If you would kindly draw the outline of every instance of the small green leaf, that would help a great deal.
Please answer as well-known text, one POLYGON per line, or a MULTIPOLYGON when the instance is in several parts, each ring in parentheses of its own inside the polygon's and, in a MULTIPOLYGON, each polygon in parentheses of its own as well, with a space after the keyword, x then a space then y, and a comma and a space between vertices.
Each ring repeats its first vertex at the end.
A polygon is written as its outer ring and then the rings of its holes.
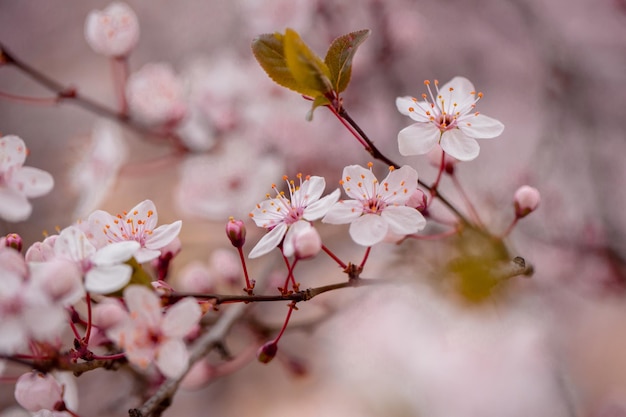
POLYGON ((311 90, 315 92, 314 94, 306 94, 314 97, 321 95, 325 95, 333 90, 330 80, 330 72, 324 61, 313 52, 309 48, 295 31, 291 29, 287 29, 283 39, 284 41, 284 55, 288 68, 301 89, 311 90))
POLYGON ((335 92, 339 93, 345 90, 349 83, 351 76, 352 61, 358 46, 366 40, 370 33, 369 29, 357 31, 336 38, 331 44, 324 60, 330 71, 330 77, 335 92))
POLYGON ((308 113, 307 112, 306 119, 308 121, 312 121, 313 119, 313 113, 317 107, 329 105, 332 104, 330 100, 324 96, 320 95, 321 96, 317 96, 313 102, 312 106, 308 113))
POLYGON ((317 94, 316 90, 304 88, 300 84, 293 76, 287 64, 284 52, 284 36, 278 32, 273 34, 262 34, 255 38, 252 43, 252 50, 255 57, 261 66, 273 81, 282 86, 308 96, 314 96, 317 94))

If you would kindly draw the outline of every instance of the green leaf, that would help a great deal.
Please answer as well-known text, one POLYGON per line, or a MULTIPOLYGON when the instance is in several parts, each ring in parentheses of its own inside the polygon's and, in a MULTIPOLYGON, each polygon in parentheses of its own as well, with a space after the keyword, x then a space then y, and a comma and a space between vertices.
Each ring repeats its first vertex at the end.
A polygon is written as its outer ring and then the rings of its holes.
POLYGON ((299 88, 316 92, 313 94, 306 94, 314 97, 321 95, 325 95, 333 90, 330 80, 330 72, 324 61, 313 52, 309 48, 295 31, 291 29, 287 29, 284 36, 284 54, 287 65, 294 79, 297 81, 299 88))
POLYGON ((320 95, 321 96, 317 96, 313 102, 312 107, 309 111, 306 116, 306 120, 308 121, 312 121, 313 119, 313 113, 317 107, 329 105, 331 104, 331 102, 327 97, 320 95))
POLYGON ((325 62, 330 71, 330 78, 332 82, 334 91, 338 94, 345 90, 349 83, 351 76, 352 61, 358 46, 366 40, 370 33, 370 29, 366 29, 353 32, 339 37, 334 40, 329 48, 325 58, 325 62))
POLYGON ((262 34, 255 38, 252 43, 252 50, 255 57, 261 66, 273 81, 282 86, 308 96, 316 96, 318 91, 302 87, 292 74, 287 64, 284 51, 284 36, 278 32, 273 34, 262 34))

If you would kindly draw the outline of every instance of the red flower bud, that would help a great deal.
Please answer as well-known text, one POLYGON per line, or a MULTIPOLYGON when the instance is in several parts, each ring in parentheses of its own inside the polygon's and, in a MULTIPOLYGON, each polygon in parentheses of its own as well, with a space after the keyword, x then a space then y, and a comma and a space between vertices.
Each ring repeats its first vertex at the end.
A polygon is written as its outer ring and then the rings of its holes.
POLYGON ((226 233, 234 247, 239 248, 243 247, 245 241, 246 229, 242 220, 236 220, 231 216, 226 226, 226 233))

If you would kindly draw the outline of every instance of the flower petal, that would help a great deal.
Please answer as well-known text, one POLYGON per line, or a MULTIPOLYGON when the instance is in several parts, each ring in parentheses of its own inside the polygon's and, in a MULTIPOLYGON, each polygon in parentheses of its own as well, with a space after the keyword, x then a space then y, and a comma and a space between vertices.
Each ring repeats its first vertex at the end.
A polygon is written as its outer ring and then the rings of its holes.
POLYGON ((480 149, 479 145, 476 140, 467 136, 459 129, 452 129, 452 130, 445 132, 442 137, 441 144, 442 149, 448 154, 462 161, 467 161, 475 159, 478 156, 480 149))
POLYGON ((323 223, 336 224, 343 224, 350 223, 362 215, 363 211, 363 206, 361 202, 357 200, 341 200, 331 207, 327 214, 322 220, 323 223))
POLYGON ((351 165, 345 167, 343 171, 343 187, 347 195, 354 199, 360 200, 367 199, 375 195, 374 185, 378 183, 377 179, 370 170, 358 165, 351 165))
POLYGON ((17 222, 26 220, 31 215, 32 207, 25 196, 18 191, 11 188, 0 187, 0 219, 3 219, 9 222, 17 222))
POLYGON ((139 285, 129 285, 124 291, 124 299, 129 310, 132 314, 137 315, 137 318, 145 323, 145 327, 149 329, 157 329, 162 320, 161 303, 159 297, 151 290, 146 287, 139 285))
POLYGON ((285 236, 283 243, 283 254, 288 257, 293 256, 295 252, 294 239, 293 237, 302 229, 311 227, 310 223, 304 220, 300 220, 290 225, 285 236))
POLYGON ((132 272, 132 268, 130 266, 123 264, 118 265, 94 267, 88 271, 85 277, 85 289, 89 292, 100 294, 110 294, 123 288, 130 280, 132 272))
POLYGON ((279 245, 285 235, 287 231, 287 227, 284 223, 280 223, 269 232, 260 239, 259 241, 249 254, 247 257, 251 259, 259 257, 268 253, 273 249, 279 245))
POLYGON ((38 168, 30 167, 23 167, 20 169, 15 170, 11 176, 10 181, 11 186, 23 193, 26 197, 31 198, 39 197, 50 192, 54 185, 54 180, 51 174, 38 168))
POLYGON ((167 245, 173 241, 179 234, 182 226, 182 221, 178 220, 170 224, 160 226, 153 230, 146 241, 144 245, 147 249, 159 249, 167 245))
POLYGON ((150 249, 144 248, 140 248, 134 255, 135 260, 140 264, 146 263, 156 259, 161 255, 161 251, 157 250, 150 249))
POLYGON ((135 241, 124 241, 110 244, 98 250, 91 259, 94 264, 104 266, 118 264, 128 260, 140 249, 140 244, 135 241))
POLYGON ((493 138, 498 136, 504 131, 504 125, 499 121, 490 117, 478 114, 459 122, 458 127, 468 136, 473 138, 482 139, 493 138))
POLYGON ((412 167, 405 165, 398 169, 391 171, 381 183, 381 187, 379 189, 379 193, 386 203, 391 204, 399 204, 403 205, 411 196, 417 188, 418 173, 412 167))
POLYGON ((151 230, 155 228, 158 222, 158 216, 156 208, 154 203, 150 200, 144 200, 128 211, 126 218, 132 221, 134 225, 144 224, 144 230, 151 230), (142 223, 138 222, 141 221, 142 223))
POLYGON ((426 220, 420 212, 413 208, 405 206, 389 206, 381 213, 381 217, 388 223, 391 232, 400 235, 406 235, 415 233, 424 228, 426 224, 426 220))
POLYGON ((176 379, 180 378, 187 369, 189 365, 189 354, 183 341, 179 339, 171 339, 164 343, 159 347, 156 359, 156 365, 161 373, 168 378, 176 379))
POLYGON ((404 156, 427 154, 438 142, 441 134, 439 130, 432 123, 415 123, 401 130, 398 134, 398 142, 400 154, 404 156))
POLYGON ((317 176, 312 176, 307 180, 303 182, 301 187, 296 191, 294 193, 292 204, 300 206, 306 202, 313 202, 318 200, 323 193, 325 188, 325 178, 317 176))
POLYGON ((54 252, 56 255, 75 262, 79 262, 83 260, 88 259, 96 253, 96 249, 87 238, 84 232, 75 226, 69 226, 61 231, 54 244, 54 252))
POLYGON ((163 320, 161 327, 163 334, 168 337, 181 338, 185 337, 198 323, 202 315, 201 309, 195 299, 191 297, 188 297, 178 302, 168 309, 163 320))
POLYGON ((340 196, 340 189, 335 189, 332 193, 314 202, 304 209, 304 212, 302 217, 306 220, 312 221, 317 220, 324 216, 328 211, 338 200, 340 196))
POLYGON ((371 246, 382 241, 386 235, 389 227, 387 222, 379 216, 374 214, 366 214, 351 223, 349 231, 351 237, 357 244, 365 246, 371 246))
POLYGON ((17 136, 13 135, 8 135, 0 138, 0 172, 5 172, 13 168, 22 166, 26 158, 27 152, 26 146, 23 140, 17 136))

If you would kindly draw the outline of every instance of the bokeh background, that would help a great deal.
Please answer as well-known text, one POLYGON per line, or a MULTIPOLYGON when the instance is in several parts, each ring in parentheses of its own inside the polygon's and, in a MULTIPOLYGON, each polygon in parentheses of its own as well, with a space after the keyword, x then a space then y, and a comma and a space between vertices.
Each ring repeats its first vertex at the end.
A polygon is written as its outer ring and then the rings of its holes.
MULTIPOLYGON (((26 223, 0 223, 0 234, 18 232, 28 244, 98 208, 118 213, 149 197, 156 203, 162 224, 183 218, 183 251, 176 261, 174 279, 192 260, 207 263, 214 250, 228 247, 222 231, 228 215, 245 216, 283 174, 325 175, 331 191, 345 165, 368 162, 369 157, 325 109, 318 109, 312 122, 303 120, 310 104, 294 93, 275 88, 252 58, 249 44, 256 34, 294 28, 322 56, 333 37, 367 27, 373 32, 356 55, 352 84, 343 97, 350 114, 390 157, 415 167, 424 181, 431 182, 437 173, 425 157, 399 158, 395 135, 411 122, 395 110, 396 96, 422 94, 424 79, 446 81, 457 75, 467 76, 484 95, 479 111, 503 122, 507 128, 499 139, 481 142, 481 154, 475 161, 456 166, 460 179, 489 229, 502 232, 513 218, 512 196, 518 186, 528 183, 542 191, 542 206, 515 229, 509 242, 511 252, 534 264, 536 275, 506 282, 506 292, 470 306, 433 284, 433 263, 446 257, 446 244, 414 245, 399 251, 391 244, 374 249, 365 276, 410 278, 410 284, 334 292, 301 307, 300 320, 323 317, 320 323, 287 333, 283 358, 265 366, 252 361, 237 372, 196 391, 181 392, 165 415, 436 416, 626 416, 626 323, 625 274, 626 138, 624 124, 626 96, 626 3, 621 0, 351 0, 179 0, 127 0, 139 17, 141 38, 129 61, 131 73, 154 61, 169 63, 182 81, 189 101, 202 115, 208 144, 204 152, 172 155, 172 147, 123 127, 118 135, 127 149, 114 179, 105 172, 89 186, 79 182, 99 118, 69 101, 56 106, 36 106, 0 99, 0 133, 19 135, 31 149, 27 164, 50 171, 57 181, 53 193, 35 200, 33 215, 26 223)), ((108 1, 63 1, 1 0, 0 5, 0 43, 18 57, 62 83, 114 109, 116 103, 109 61, 91 50, 84 39, 84 20, 90 10, 104 8, 108 1)), ((122 415, 141 398, 130 374, 99 371, 78 378, 81 416, 122 415)), ((28 96, 48 96, 48 92, 10 66, 0 67, 0 91, 28 96)), ((297 278, 308 286, 344 279, 335 266, 326 260, 312 262, 297 278)), ((349 242, 345 229, 324 228, 324 235, 342 256, 357 261, 363 252, 349 242)), ((264 322, 279 324, 284 306, 259 306, 254 311, 264 322)), ((233 334, 233 350, 239 352, 257 343, 241 325, 233 334)), ((446 178, 441 187, 457 204, 462 200, 446 178)), ((4 405, 10 408, 12 385, 0 385, 4 405)), ((276 258, 252 267, 264 271, 276 258)), ((251 244, 262 232, 250 230, 251 244)))

